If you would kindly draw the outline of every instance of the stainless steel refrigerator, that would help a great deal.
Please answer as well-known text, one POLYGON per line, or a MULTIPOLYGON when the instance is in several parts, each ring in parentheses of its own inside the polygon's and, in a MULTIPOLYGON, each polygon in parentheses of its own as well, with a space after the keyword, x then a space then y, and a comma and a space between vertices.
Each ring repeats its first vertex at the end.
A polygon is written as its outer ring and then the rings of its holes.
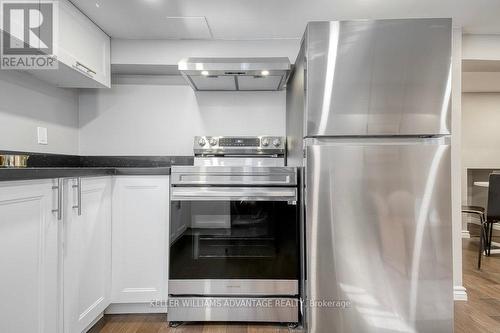
POLYGON ((310 333, 362 333, 399 332, 440 333, 453 332, 452 243, 450 169, 451 19, 410 19, 406 20, 377 20, 314 22, 308 24, 296 63, 287 86, 287 165, 304 167, 304 291, 305 325, 310 333))

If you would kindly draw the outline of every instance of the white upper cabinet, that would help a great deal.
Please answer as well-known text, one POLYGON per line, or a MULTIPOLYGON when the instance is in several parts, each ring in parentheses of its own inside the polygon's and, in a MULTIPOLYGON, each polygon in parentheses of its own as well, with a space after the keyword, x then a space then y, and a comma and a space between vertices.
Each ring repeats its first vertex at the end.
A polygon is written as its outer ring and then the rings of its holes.
MULTIPOLYGON (((148 303, 152 300, 166 301, 168 294, 167 286, 168 254, 169 195, 169 176, 123 176, 116 177, 113 189, 113 216, 112 297, 112 303, 148 303)), ((157 312, 165 312, 167 309, 157 309, 157 312)))
POLYGON ((57 214, 51 211, 57 209, 57 189, 53 189, 55 182, 51 180, 42 181, 0 182, 0 324, 0 332, 19 333, 33 332, 42 333, 60 333, 59 326, 60 311, 58 295, 58 289, 61 283, 61 277, 59 273, 59 254, 58 250, 61 221, 57 221, 57 214))
POLYGON ((69 2, 61 0, 59 8, 60 25, 59 34, 59 46, 58 44, 59 59, 65 64, 74 68, 105 86, 109 86, 110 82, 110 38, 105 33, 69 2))
POLYGON ((111 76, 110 61, 110 37, 107 35, 76 7, 67 0, 58 0, 58 35, 55 41, 56 45, 55 50, 59 62, 58 69, 34 70, 30 71, 33 75, 50 82, 57 86, 72 88, 109 88, 111 76))
POLYGON ((64 225, 64 246, 63 255, 64 277, 64 333, 79 333, 85 330, 90 324, 94 322, 110 303, 111 277, 111 177, 99 177, 97 178, 81 178, 80 186, 76 179, 66 180, 66 201, 64 225))

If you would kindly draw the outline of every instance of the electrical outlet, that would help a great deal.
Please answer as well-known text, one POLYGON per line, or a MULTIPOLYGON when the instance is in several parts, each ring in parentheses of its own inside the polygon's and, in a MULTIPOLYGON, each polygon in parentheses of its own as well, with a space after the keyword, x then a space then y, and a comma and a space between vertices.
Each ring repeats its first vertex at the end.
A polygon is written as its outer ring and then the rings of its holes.
POLYGON ((48 143, 48 132, 46 127, 37 127, 37 132, 38 144, 45 145, 49 144, 48 143))

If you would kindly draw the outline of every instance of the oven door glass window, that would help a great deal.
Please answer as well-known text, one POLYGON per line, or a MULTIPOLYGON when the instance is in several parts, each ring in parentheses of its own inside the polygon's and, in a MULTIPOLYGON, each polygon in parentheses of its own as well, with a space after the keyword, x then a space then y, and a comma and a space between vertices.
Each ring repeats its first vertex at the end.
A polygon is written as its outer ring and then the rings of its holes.
POLYGON ((299 274, 298 231, 298 207, 295 201, 274 201, 230 200, 225 201, 195 200, 172 200, 171 205, 170 253, 170 279, 297 279, 299 274))

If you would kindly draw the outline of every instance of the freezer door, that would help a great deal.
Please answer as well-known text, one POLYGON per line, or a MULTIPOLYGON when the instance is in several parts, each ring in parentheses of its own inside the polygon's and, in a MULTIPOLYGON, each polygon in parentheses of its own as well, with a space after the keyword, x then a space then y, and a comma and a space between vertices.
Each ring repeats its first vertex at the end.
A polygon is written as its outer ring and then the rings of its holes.
POLYGON ((393 135, 420 135, 449 134, 450 130, 451 60, 451 19, 406 19, 396 20, 314 22, 308 25, 305 40, 307 44, 306 59, 306 136, 393 135))
POLYGON ((398 332, 439 333, 453 332, 452 244, 450 171, 450 148, 447 138, 420 141, 404 140, 395 141, 373 140, 316 142, 306 147, 306 261, 307 325, 311 333, 391 333, 398 332))

